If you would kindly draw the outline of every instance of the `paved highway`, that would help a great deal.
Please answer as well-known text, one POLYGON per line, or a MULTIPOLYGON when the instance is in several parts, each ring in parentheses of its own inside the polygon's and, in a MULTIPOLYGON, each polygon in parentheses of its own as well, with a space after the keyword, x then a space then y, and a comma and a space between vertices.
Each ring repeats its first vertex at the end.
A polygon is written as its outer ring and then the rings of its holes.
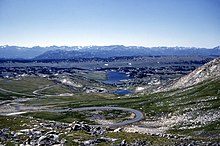
POLYGON ((132 119, 117 123, 110 124, 96 125, 92 125, 95 126, 101 126, 106 127, 104 126, 113 127, 121 126, 129 124, 136 122, 137 122, 143 119, 144 116, 143 116, 142 112, 141 112, 137 110, 128 108, 116 107, 105 106, 103 107, 84 107, 80 108, 66 109, 54 110, 50 110, 50 112, 64 112, 68 111, 72 112, 71 111, 75 112, 80 111, 98 110, 119 110, 131 112, 135 114, 135 117, 132 119))

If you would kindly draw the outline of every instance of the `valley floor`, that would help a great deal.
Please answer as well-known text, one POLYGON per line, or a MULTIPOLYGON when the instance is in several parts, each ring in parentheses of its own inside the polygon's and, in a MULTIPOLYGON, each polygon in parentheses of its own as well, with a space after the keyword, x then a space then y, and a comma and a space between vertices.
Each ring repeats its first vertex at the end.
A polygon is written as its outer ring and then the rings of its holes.
MULTIPOLYGON (((139 80, 139 84, 131 84, 137 81, 125 80, 122 85, 112 84, 105 84, 101 81, 106 80, 107 72, 113 68, 106 71, 106 69, 98 70, 87 70, 71 69, 66 72, 62 68, 62 72, 55 76, 48 74, 26 74, 22 76, 18 74, 13 77, 5 77, 0 79, 0 144, 13 145, 18 144, 29 145, 41 144, 88 145, 96 144, 99 145, 187 145, 220 145, 220 78, 218 77, 207 80, 195 85, 183 88, 168 91, 162 90, 171 80, 173 81, 182 76, 177 72, 171 77, 166 74, 166 79, 163 79, 164 75, 154 74, 150 81, 150 76, 141 78, 137 76, 133 76, 135 80, 139 80), (128 121, 139 118, 137 112, 130 110, 121 110, 124 108, 134 109, 144 114, 137 121, 120 125, 114 124, 128 121), (96 108, 91 110, 73 111, 77 108, 90 107, 107 107, 122 107, 105 110, 96 108), (125 89, 133 92, 125 95, 114 94, 117 89, 125 89), (160 85, 154 78, 156 77, 161 78, 160 85), (136 91, 139 86, 142 90, 136 91), (147 84, 140 82, 147 81, 147 84), (159 90, 164 92, 154 92, 159 90)), ((118 68, 113 70, 126 74, 126 67, 122 70, 118 68)))

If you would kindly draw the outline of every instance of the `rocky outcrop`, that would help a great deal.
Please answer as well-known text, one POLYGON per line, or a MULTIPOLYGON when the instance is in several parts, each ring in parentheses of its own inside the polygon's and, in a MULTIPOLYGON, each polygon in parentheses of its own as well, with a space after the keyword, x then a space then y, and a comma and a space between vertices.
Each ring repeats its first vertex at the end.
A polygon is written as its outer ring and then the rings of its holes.
MULTIPOLYGON (((66 123, 62 123, 51 121, 47 121, 43 122, 39 121, 30 127, 33 128, 18 130, 14 131, 9 128, 0 129, 0 145, 8 145, 5 143, 10 143, 23 146, 32 145, 32 146, 39 145, 37 146, 54 145, 61 146, 68 145, 68 142, 73 142, 82 146, 100 145, 101 144, 121 146, 136 146, 149 145, 153 145, 152 141, 144 140, 136 140, 132 142, 127 142, 125 139, 123 140, 107 137, 107 132, 114 132, 114 130, 108 131, 108 129, 104 129, 100 127, 94 127, 89 125, 82 122, 74 122, 70 124, 66 123), (86 133, 92 136, 90 138, 82 139, 68 139, 73 136, 70 134, 79 130, 86 133), (64 139, 64 135, 66 136, 64 139)), ((159 134, 151 134, 151 136, 156 137, 164 138, 177 141, 174 145, 216 145, 220 145, 220 142, 212 142, 200 141, 192 139, 192 137, 187 137, 179 135, 163 134, 157 133, 159 134)), ((28 123, 23 126, 28 126, 28 123)), ((36 122, 38 120, 33 120, 36 122)))
POLYGON ((185 88, 186 87, 192 86, 196 84, 200 83, 206 80, 211 80, 217 78, 215 77, 220 77, 220 58, 217 58, 213 60, 198 68, 189 74, 181 78, 170 87, 169 89, 185 88))
POLYGON ((91 135, 100 136, 104 135, 105 131, 103 128, 96 126, 98 127, 94 127, 90 125, 86 124, 85 124, 82 122, 74 122, 70 124, 69 123, 69 128, 66 129, 70 131, 70 132, 79 131, 77 130, 82 130, 91 135))
MULTIPOLYGON (((61 123, 53 121, 48 121, 50 122, 38 123, 39 124, 33 126, 34 128, 18 130, 16 131, 11 131, 13 130, 7 128, 1 129, 0 130, 0 145, 8 142, 26 145, 64 145, 67 141, 66 139, 62 138, 63 132, 60 131, 63 130, 69 133, 73 133, 80 130, 90 135, 100 137, 98 136, 103 136, 106 131, 104 128, 98 127, 94 127, 83 122, 74 122, 69 124, 67 123, 61 123)), ((110 142, 115 141, 114 139, 102 138, 90 141, 92 143, 110 142)), ((83 142, 79 141, 80 144, 88 143, 89 141, 87 141, 83 142)))

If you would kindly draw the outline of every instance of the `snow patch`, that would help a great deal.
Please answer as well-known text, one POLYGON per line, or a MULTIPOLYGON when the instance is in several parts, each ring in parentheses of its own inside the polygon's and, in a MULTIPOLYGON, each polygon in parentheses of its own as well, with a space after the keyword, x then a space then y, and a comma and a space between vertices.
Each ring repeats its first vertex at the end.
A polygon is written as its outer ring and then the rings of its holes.
POLYGON ((145 88, 143 87, 138 87, 134 90, 137 92, 143 91, 145 88))

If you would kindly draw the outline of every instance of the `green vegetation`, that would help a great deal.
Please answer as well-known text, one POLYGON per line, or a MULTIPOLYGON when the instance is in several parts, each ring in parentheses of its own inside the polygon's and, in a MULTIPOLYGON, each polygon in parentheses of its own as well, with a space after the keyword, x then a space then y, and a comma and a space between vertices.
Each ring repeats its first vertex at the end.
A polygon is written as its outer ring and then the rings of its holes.
POLYGON ((79 112, 64 112, 60 113, 50 112, 34 112, 30 113, 22 114, 25 116, 31 116, 35 118, 40 118, 40 119, 56 121, 62 122, 71 123, 75 121, 84 121, 89 124, 95 124, 89 120, 85 115, 79 112))
POLYGON ((61 107, 69 108, 73 108, 87 106, 102 106, 111 105, 124 107, 128 107, 140 110, 144 112, 148 116, 160 116, 163 114, 173 112, 185 112, 186 107, 192 107, 198 105, 200 102, 208 106, 200 107, 200 110, 205 109, 217 109, 220 105, 219 99, 220 97, 219 90, 220 84, 219 80, 210 82, 206 83, 205 82, 192 88, 183 91, 177 90, 179 91, 172 91, 165 93, 159 93, 137 97, 125 97, 118 99, 115 95, 101 94, 76 94, 72 96, 66 97, 57 97, 59 96, 50 97, 29 101, 25 102, 30 104, 49 105, 53 105, 61 107))
MULTIPOLYGON (((145 115, 146 119, 153 121, 169 115, 173 115, 177 116, 189 113, 198 113, 205 114, 209 111, 220 111, 220 79, 214 79, 216 80, 205 81, 197 85, 183 89, 179 89, 171 91, 137 96, 123 96, 119 98, 115 95, 111 94, 91 93, 88 94, 84 93, 76 93, 72 96, 50 96, 43 98, 38 98, 23 102, 24 104, 43 106, 50 106, 54 108, 60 107, 63 108, 72 108, 92 106, 115 106, 133 108, 142 111, 145 115)), ((72 93, 72 90, 65 86, 57 85, 52 81, 43 78, 29 77, 18 80, 0 80, 0 88, 6 89, 22 93, 32 94, 33 91, 49 86, 51 87, 38 92, 41 94, 53 94, 72 93)), ((214 122, 210 122, 191 129, 188 128, 180 130, 181 124, 175 126, 167 133, 186 135, 191 136, 196 139, 209 140, 218 141, 220 136, 219 130, 220 130, 219 118, 214 122)), ((84 121, 87 123, 94 124, 94 122, 89 120, 88 115, 78 112, 65 112, 61 113, 45 112, 31 112, 22 115, 25 116, 33 116, 31 117, 47 120, 52 120, 62 122, 84 121)), ((165 138, 160 138, 147 135, 127 133, 119 132, 121 133, 108 133, 108 137, 117 138, 121 140, 126 139, 129 143, 136 139, 151 141, 153 145, 162 144, 172 145, 175 143, 165 138)), ((24 117, 14 116, 8 117, 0 116, 0 128, 10 127, 15 130, 21 128, 22 123, 29 123, 29 120, 24 117)), ((0 90, 0 100, 4 100, 28 96, 21 95, 0 90)), ((78 132, 65 139, 74 139, 86 137, 91 138, 90 136, 82 132, 78 132)), ((107 119, 111 119, 111 115, 115 115, 121 112, 119 111, 103 111, 102 113, 107 119)), ((93 82, 82 77, 74 80, 83 81, 83 85, 89 85, 98 84, 97 82, 93 82)), ((126 113, 121 118, 123 121, 130 113, 126 113)), ((90 74, 90 78, 97 78, 94 74, 90 74)), ((72 142, 68 145, 73 145, 76 143, 72 142)), ((115 87, 106 87, 110 89, 115 87)), ((116 116, 114 118, 118 120, 116 116)))
POLYGON ((178 140, 169 140, 169 139, 156 136, 153 136, 145 134, 132 133, 122 132, 116 132, 118 133, 111 132, 113 133, 108 133, 107 136, 109 137, 118 139, 118 141, 126 140, 129 143, 134 142, 136 140, 144 140, 150 142, 151 145, 175 145, 175 142, 178 142, 178 140))
MULTIPOLYGON (((106 106, 111 105, 123 107, 127 107, 136 109, 140 110, 145 113, 147 119, 156 119, 167 115, 170 113, 177 115, 180 115, 193 110, 204 113, 208 110, 219 110, 220 104, 220 80, 215 80, 207 82, 207 81, 195 86, 184 89, 171 91, 162 93, 158 93, 136 97, 124 97, 120 98, 120 99, 113 95, 103 94, 76 94, 70 97, 50 97, 37 100, 28 101, 27 103, 31 104, 50 105, 62 107, 67 108, 74 108, 88 106, 106 106)), ((176 130, 177 133, 191 135, 196 135, 192 132, 183 132, 187 130, 176 130)), ((213 129, 213 132, 216 133, 217 131, 213 129)), ((38 116, 39 118, 42 116, 38 116)))
POLYGON ((56 95, 68 93, 72 93, 72 91, 67 87, 57 84, 58 85, 54 85, 44 89, 44 90, 37 92, 38 94, 47 95, 56 95))
POLYGON ((90 140, 96 138, 96 137, 86 133, 85 132, 80 130, 81 131, 71 132, 67 133, 69 134, 63 134, 59 137, 66 139, 67 141, 68 142, 64 144, 67 146, 77 146, 80 145, 72 140, 76 140, 76 139, 81 141, 90 140))
POLYGON ((82 107, 82 104, 87 104, 93 102, 98 103, 96 102, 102 101, 106 101, 115 99, 115 97, 114 95, 106 94, 91 93, 87 94, 75 94, 72 96, 50 96, 46 98, 33 99, 24 103, 29 104, 46 105, 44 106, 50 105, 62 107, 66 108, 71 107, 66 105, 72 104, 70 105, 75 105, 75 107, 82 107))
POLYGON ((131 113, 126 111, 116 110, 103 110, 105 111, 101 111, 100 114, 104 116, 106 120, 113 120, 122 121, 127 120, 128 117, 131 116, 131 113))
POLYGON ((53 81, 48 80, 44 78, 34 77, 21 77, 23 78, 15 79, 8 79, 0 80, 0 87, 7 90, 16 92, 20 93, 33 94, 33 90, 34 91, 49 85, 53 85, 54 84, 53 81))
POLYGON ((15 94, 6 93, 8 92, 2 91, 0 89, 0 100, 12 100, 14 95, 15 94))
POLYGON ((12 100, 16 98, 21 98, 34 97, 31 95, 24 95, 17 93, 6 92, 6 91, 0 89, 0 101, 3 100, 12 100))
POLYGON ((25 117, 15 116, 0 116, 0 129, 5 128, 10 128, 12 130, 19 130, 23 128, 26 129, 24 128, 28 128, 24 125, 30 124, 30 120, 25 117))
POLYGON ((106 80, 106 72, 102 71, 88 71, 90 72, 86 72, 83 74, 81 74, 87 78, 94 80, 96 80, 101 81, 106 80))
POLYGON ((170 133, 177 134, 187 135, 195 137, 197 137, 197 139, 209 140, 214 141, 220 141, 219 136, 220 138, 220 132, 219 134, 220 126, 220 121, 215 121, 217 122, 214 122, 208 125, 201 127, 191 129, 177 130, 169 130, 170 133))

